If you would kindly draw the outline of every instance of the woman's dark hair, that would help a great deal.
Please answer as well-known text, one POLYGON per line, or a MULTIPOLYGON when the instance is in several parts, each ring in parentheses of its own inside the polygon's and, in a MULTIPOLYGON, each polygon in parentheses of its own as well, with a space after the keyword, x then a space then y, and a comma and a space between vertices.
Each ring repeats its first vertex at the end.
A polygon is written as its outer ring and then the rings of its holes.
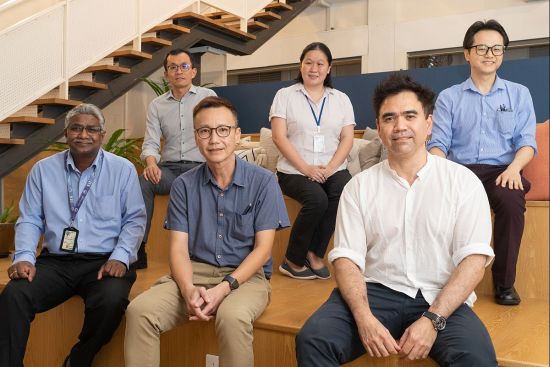
POLYGON ((485 30, 490 30, 498 32, 503 38, 503 42, 506 49, 509 43, 509 39, 507 34, 502 25, 498 21, 491 19, 487 21, 477 21, 470 26, 466 32, 463 42, 463 49, 469 49, 473 46, 474 40, 474 36, 479 32, 485 30))
MULTIPOLYGON (((308 52, 314 50, 318 50, 322 52, 326 57, 330 66, 332 63, 332 55, 330 49, 324 43, 318 42, 313 42, 308 45, 304 48, 300 57, 300 62, 301 64, 305 57, 308 52)), ((332 83, 330 72, 329 72, 324 80, 323 85, 327 87, 333 88, 332 83)), ((304 82, 300 71, 297 77, 295 80, 300 83, 304 82)))

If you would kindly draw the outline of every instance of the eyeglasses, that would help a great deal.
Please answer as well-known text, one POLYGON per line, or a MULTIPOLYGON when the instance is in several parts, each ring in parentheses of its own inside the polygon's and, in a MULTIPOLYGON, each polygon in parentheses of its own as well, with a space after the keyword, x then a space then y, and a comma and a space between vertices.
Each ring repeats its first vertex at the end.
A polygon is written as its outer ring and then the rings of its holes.
POLYGON ((67 129, 70 133, 76 135, 82 133, 85 129, 88 134, 93 135, 97 135, 103 132, 103 130, 101 126, 88 126, 76 125, 72 125, 67 128, 67 129))
POLYGON ((202 139, 207 139, 211 137, 213 131, 215 130, 217 135, 220 137, 226 137, 230 135, 231 129, 235 128, 236 130, 237 126, 220 125, 214 128, 204 127, 203 127, 195 129, 195 133, 202 139))
POLYGON ((192 69, 192 65, 187 63, 184 63, 180 65, 172 64, 167 66, 167 70, 171 72, 177 72, 178 69, 180 69, 183 71, 187 71, 191 69, 192 69))
POLYGON ((480 56, 486 56, 490 49, 492 53, 495 56, 502 56, 505 50, 505 46, 503 45, 494 45, 490 47, 486 45, 481 44, 479 45, 475 45, 470 47, 471 50, 471 48, 475 48, 476 50, 476 54, 480 56))

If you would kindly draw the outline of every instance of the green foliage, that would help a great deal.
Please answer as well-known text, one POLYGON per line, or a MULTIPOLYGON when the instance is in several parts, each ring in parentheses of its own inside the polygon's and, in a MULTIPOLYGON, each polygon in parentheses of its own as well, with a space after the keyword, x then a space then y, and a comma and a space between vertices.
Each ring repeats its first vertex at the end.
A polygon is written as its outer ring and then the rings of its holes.
POLYGON ((14 203, 12 202, 9 206, 4 209, 0 214, 0 223, 13 223, 17 220, 18 216, 13 214, 15 207, 14 203))
MULTIPOLYGON (((116 129, 111 136, 108 141, 103 144, 103 148, 104 150, 127 159, 136 165, 143 167, 143 163, 140 158, 140 145, 138 139, 125 139, 121 137, 125 130, 126 129, 116 129)), ((68 144, 57 142, 52 144, 46 149, 47 151, 60 152, 68 149, 68 144)))
POLYGON ((158 82, 148 78, 139 78, 151 87, 157 96, 159 96, 169 91, 171 89, 167 80, 163 78, 159 81, 158 82))

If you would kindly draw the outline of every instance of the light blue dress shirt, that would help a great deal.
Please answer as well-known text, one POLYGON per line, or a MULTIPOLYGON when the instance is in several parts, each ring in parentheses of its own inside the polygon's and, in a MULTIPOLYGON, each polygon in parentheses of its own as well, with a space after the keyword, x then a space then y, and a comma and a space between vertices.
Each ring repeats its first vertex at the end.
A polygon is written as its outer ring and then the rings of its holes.
POLYGON ((71 220, 71 213, 69 204, 66 173, 69 172, 69 179, 76 202, 94 171, 97 170, 94 181, 77 214, 73 226, 79 230, 77 253, 96 253, 111 254, 110 259, 121 261, 128 266, 137 259, 137 251, 144 233, 146 218, 145 208, 135 167, 127 160, 105 151, 100 150, 93 164, 82 172, 77 169, 71 155, 66 151, 54 155, 36 163, 29 174, 19 207, 21 213, 16 225, 14 262, 28 261, 34 264, 36 259, 36 248, 41 235, 44 235, 43 247, 51 253, 63 255, 68 253, 60 250, 60 246, 64 228, 69 227, 71 220))
POLYGON ((489 93, 483 94, 478 90, 471 78, 460 84, 455 85, 442 91, 437 99, 433 116, 433 126, 432 137, 428 145, 428 149, 436 147, 442 150, 450 160, 463 164, 509 165, 513 160, 517 151, 524 146, 531 146, 536 152, 537 148, 535 139, 536 121, 534 109, 530 93, 525 86, 502 79, 497 76, 494 84, 489 93))
MULTIPOLYGON (((165 228, 172 230, 188 233, 188 246, 191 259, 197 261, 220 267, 238 267, 254 248, 256 232, 272 229, 282 229, 290 225, 281 190, 272 172, 237 158, 232 182, 224 189, 219 188, 207 164, 202 164, 179 176, 174 182, 171 190, 165 228)), ((264 273, 270 278, 272 263, 271 259, 264 265, 264 273)))

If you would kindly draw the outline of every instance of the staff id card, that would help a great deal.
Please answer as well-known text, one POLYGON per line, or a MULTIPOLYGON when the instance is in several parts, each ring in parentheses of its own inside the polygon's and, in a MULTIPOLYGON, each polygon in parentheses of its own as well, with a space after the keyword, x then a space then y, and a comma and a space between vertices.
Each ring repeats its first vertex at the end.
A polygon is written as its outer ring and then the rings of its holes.
POLYGON ((316 132, 313 136, 313 151, 316 153, 324 153, 325 151, 325 137, 320 132, 316 132))
POLYGON ((68 227, 63 230, 63 233, 60 246, 60 250, 66 252, 75 252, 75 251, 77 247, 77 241, 79 230, 73 227, 68 227))

